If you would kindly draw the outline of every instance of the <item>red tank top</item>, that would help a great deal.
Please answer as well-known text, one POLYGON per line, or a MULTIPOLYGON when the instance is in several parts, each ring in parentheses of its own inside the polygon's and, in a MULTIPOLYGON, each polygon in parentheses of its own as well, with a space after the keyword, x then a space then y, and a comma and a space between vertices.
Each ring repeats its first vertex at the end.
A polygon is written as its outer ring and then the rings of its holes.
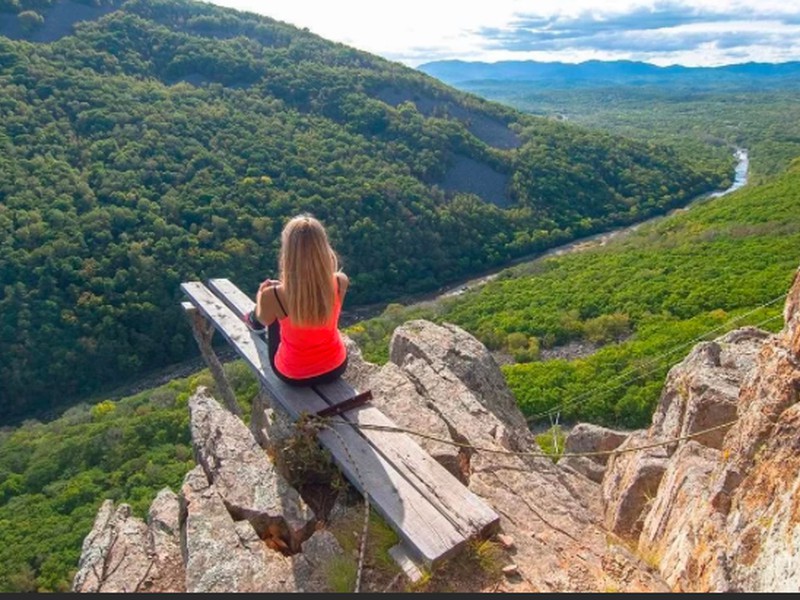
POLYGON ((294 379, 306 379, 327 373, 342 365, 347 355, 346 349, 338 329, 338 322, 341 310, 341 298, 337 279, 337 290, 334 303, 334 309, 330 319, 326 325, 319 327, 299 327, 293 324, 290 317, 279 318, 281 341, 275 356, 275 366, 284 376, 294 379))

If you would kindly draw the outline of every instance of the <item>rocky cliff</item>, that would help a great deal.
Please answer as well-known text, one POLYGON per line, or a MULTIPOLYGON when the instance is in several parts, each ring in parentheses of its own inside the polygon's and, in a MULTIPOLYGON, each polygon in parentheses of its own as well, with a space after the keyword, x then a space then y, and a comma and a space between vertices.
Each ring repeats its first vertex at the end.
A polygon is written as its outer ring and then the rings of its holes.
POLYGON ((775 335, 747 327, 695 347, 688 357, 670 371, 650 428, 632 433, 618 448, 634 448, 711 429, 709 433, 672 444, 613 456, 605 469, 601 491, 604 523, 608 530, 625 539, 677 591, 796 591, 800 590, 800 324, 800 274, 787 296, 784 312, 785 327, 775 335))
MULTIPOLYGON (((381 367, 364 362, 353 344, 347 378, 358 389, 372 389, 375 404, 400 426, 482 449, 470 450, 438 441, 418 439, 418 443, 501 515, 501 533, 497 539, 505 574, 489 586, 475 583, 480 591, 548 591, 797 590, 800 547, 800 453, 800 412, 797 401, 800 387, 800 283, 796 282, 786 302, 786 327, 777 336, 746 328, 698 346, 670 372, 650 429, 623 433, 585 424, 575 427, 567 442, 567 453, 618 450, 609 457, 565 457, 557 464, 541 456, 492 356, 476 339, 454 326, 412 320, 396 330, 391 343, 390 362, 381 367), (643 450, 635 448, 689 435, 715 427, 714 432, 643 450)), ((73 589, 80 591, 319 591, 330 589, 330 564, 343 550, 332 533, 337 513, 315 514, 300 494, 290 486, 262 448, 292 431, 258 401, 250 430, 201 389, 190 399, 191 431, 198 466, 188 474, 178 495, 164 489, 153 504, 146 523, 130 515, 130 508, 105 502, 85 543, 73 589)))

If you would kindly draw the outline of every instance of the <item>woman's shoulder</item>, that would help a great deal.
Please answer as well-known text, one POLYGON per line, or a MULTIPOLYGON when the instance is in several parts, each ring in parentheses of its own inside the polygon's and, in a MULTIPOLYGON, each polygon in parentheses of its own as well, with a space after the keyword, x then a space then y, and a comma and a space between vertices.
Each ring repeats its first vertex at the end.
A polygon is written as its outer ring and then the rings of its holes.
POLYGON ((336 279, 339 293, 342 294, 347 290, 349 283, 349 277, 345 273, 341 271, 336 271, 334 275, 336 279))

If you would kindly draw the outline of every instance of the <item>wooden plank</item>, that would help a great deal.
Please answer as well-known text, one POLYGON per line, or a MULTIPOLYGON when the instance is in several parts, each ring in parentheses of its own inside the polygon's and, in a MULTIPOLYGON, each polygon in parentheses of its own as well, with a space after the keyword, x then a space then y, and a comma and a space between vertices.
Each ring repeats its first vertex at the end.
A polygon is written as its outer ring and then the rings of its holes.
MULTIPOLYGON (((390 462, 427 498, 447 517, 465 537, 488 534, 499 525, 499 516, 485 503, 465 486, 406 434, 371 430, 361 430, 362 435, 390 462)), ((255 303, 228 279, 211 279, 208 285, 224 302, 240 315, 251 311, 255 303)), ((395 423, 375 407, 366 406, 346 413, 343 418, 354 423, 363 424, 396 427, 395 423)), ((320 391, 328 404, 334 404, 352 396, 357 392, 342 379, 333 383, 314 387, 320 391)))
POLYGON ((207 284, 209 289, 213 292, 237 315, 242 316, 250 312, 255 307, 255 301, 248 296, 243 292, 228 279, 210 279, 207 284))
MULTIPOLYGON (((407 433, 364 429, 361 432, 378 451, 391 463, 435 506, 444 514, 465 537, 484 536, 496 529, 499 524, 499 515, 425 451, 407 433)), ((376 425, 384 427, 398 427, 394 422, 374 406, 366 405, 349 410, 339 417, 357 424, 376 425)), ((341 381, 314 387, 331 405, 353 396, 355 391, 348 383, 341 381)))
MULTIPOLYGON (((467 539, 446 518, 379 453, 349 425, 342 424, 333 426, 335 431, 321 430, 317 438, 331 453, 333 459, 353 484, 363 492, 367 491, 376 509, 398 533, 410 550, 425 564, 434 565, 459 551, 467 539)), ((258 336, 250 332, 238 316, 200 282, 188 282, 181 285, 182 290, 203 315, 211 321, 248 364, 253 368, 268 391, 295 420, 304 413, 315 413, 329 405, 310 389, 291 387, 276 377, 269 363, 266 345, 258 336)))

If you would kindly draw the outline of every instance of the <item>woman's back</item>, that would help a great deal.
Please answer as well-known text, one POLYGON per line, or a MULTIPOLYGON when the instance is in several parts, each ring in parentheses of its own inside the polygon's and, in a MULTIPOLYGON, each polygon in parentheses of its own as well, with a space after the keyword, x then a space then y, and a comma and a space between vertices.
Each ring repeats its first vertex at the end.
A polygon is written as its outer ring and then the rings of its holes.
POLYGON ((342 304, 341 278, 337 276, 335 300, 328 322, 323 325, 301 326, 295 324, 285 309, 286 299, 282 286, 273 288, 276 299, 281 309, 279 316, 281 343, 276 352, 275 359, 275 366, 285 376, 296 379, 304 379, 317 376, 330 371, 341 365, 347 355, 338 327, 342 304))
POLYGON ((338 268, 338 259, 330 244, 322 224, 311 216, 301 215, 290 220, 283 229, 279 261, 280 279, 263 281, 257 295, 254 317, 258 322, 269 327, 269 357, 276 374, 289 384, 308 385, 330 381, 341 375, 347 367, 347 352, 338 329, 338 321, 349 280, 338 268))

